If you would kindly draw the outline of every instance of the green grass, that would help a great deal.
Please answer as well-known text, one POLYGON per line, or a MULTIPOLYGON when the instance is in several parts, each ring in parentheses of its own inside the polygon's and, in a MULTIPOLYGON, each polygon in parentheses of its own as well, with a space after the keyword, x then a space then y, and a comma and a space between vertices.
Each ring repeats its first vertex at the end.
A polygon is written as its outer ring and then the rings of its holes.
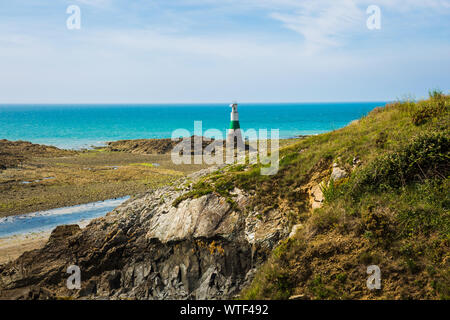
POLYGON ((280 171, 274 176, 266 177, 258 175, 259 167, 255 166, 244 172, 234 172, 225 175, 235 186, 255 192, 255 205, 277 208, 280 201, 288 201, 290 208, 304 225, 294 241, 283 242, 273 252, 267 263, 260 268, 251 286, 242 292, 241 298, 254 299, 283 299, 295 292, 303 292, 313 299, 372 298, 405 298, 448 299, 450 290, 450 218, 449 211, 450 197, 449 186, 450 162, 449 143, 450 97, 439 91, 431 91, 429 99, 422 101, 400 101, 375 109, 366 116, 344 128, 329 133, 307 138, 280 150, 280 171), (328 175, 333 161, 352 174, 347 178, 336 182, 325 179, 322 188, 326 204, 321 208, 311 212, 302 202, 302 195, 299 191, 318 171, 328 175), (367 277, 363 271, 358 277, 354 273, 342 272, 350 264, 354 270, 363 270, 366 265, 375 263, 382 265, 383 270, 397 270, 384 273, 391 286, 383 291, 373 292, 364 291, 361 285, 367 277), (328 241, 331 252, 317 249, 326 239, 328 241), (407 279, 410 274, 420 280, 420 285, 407 279), (353 160, 356 156, 362 162, 353 168, 353 160), (338 241, 347 242, 349 247, 342 247, 338 241), (311 265, 314 260, 315 269, 309 269, 304 265, 311 265))
POLYGON ((173 201, 172 205, 176 207, 178 206, 178 204, 187 199, 194 198, 192 199, 198 198, 204 195, 209 194, 213 192, 213 188, 209 185, 203 182, 200 182, 195 185, 194 184, 193 190, 190 191, 184 194, 173 201))
POLYGON ((156 167, 151 163, 133 163, 129 165, 133 166, 137 166, 152 167, 156 167))

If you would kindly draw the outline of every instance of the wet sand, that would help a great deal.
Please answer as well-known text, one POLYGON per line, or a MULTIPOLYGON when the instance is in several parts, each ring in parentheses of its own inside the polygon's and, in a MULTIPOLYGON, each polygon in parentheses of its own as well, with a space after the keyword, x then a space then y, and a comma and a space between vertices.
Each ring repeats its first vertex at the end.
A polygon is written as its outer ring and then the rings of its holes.
POLYGON ((0 238, 0 264, 4 264, 11 261, 16 259, 22 254, 27 251, 35 250, 44 246, 47 241, 49 237, 51 232, 47 231, 48 232, 37 233, 22 235, 15 235, 10 237, 0 238))
MULTIPOLYGON (((45 245, 49 238, 52 230, 48 230, 46 231, 13 235, 14 236, 4 237, 0 238, 0 265, 1 265, 16 259, 25 252, 41 248, 45 245)), ((84 228, 88 225, 90 221, 82 221, 77 224, 81 227, 79 228, 84 228)))

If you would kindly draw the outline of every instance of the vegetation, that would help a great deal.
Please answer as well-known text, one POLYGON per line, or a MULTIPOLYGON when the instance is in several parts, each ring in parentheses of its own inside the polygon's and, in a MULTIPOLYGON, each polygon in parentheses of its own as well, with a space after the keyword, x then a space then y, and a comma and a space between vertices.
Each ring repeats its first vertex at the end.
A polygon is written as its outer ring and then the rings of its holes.
MULTIPOLYGON (((431 92, 429 99, 421 101, 400 101, 376 108, 366 116, 344 128, 328 133, 301 139, 280 149, 280 169, 273 177, 260 175, 261 165, 246 163, 228 167, 203 178, 190 187, 189 191, 172 203, 176 206, 186 199, 213 193, 226 197, 232 205, 234 187, 240 188, 252 195, 248 210, 257 209, 262 218, 271 210, 282 211, 291 223, 301 225, 294 236, 281 242, 273 251, 266 263, 260 267, 251 285, 242 292, 241 299, 287 299, 293 295, 316 299, 450 299, 450 235, 449 148, 450 96, 436 90, 431 92), (367 265, 378 264, 382 273, 382 290, 370 290, 366 287, 367 265), (309 190, 319 185, 324 197, 323 207, 311 210, 309 190), (349 173, 348 177, 335 181, 330 179, 333 162, 349 173)), ((74 171, 71 160, 54 160, 53 166, 67 169, 66 180, 77 178, 83 188, 81 171, 87 161, 91 166, 105 166, 104 162, 96 162, 96 155, 87 154, 85 158, 77 157, 78 169, 74 171)), ((156 158, 133 158, 123 163, 160 163, 160 167, 155 168, 141 165, 125 165, 135 176, 144 177, 144 172, 158 172, 169 177, 172 168, 156 158)), ((101 171, 98 167, 94 178, 101 184, 109 179, 120 179, 118 170, 101 171)), ((0 203, 0 210, 11 210, 6 196, 0 203)), ((56 174, 57 179, 44 182, 49 185, 64 181, 56 174)), ((222 252, 212 244, 211 253, 222 252)))
POLYGON ((9 167, 0 171, 0 217, 9 215, 25 213, 97 201, 136 194, 171 183, 186 174, 194 172, 207 166, 204 165, 174 165, 169 154, 158 154, 146 155, 134 153, 110 151, 109 149, 101 149, 78 152, 60 150, 49 146, 48 149, 56 152, 46 154, 47 147, 21 142, 8 142, 14 147, 23 145, 30 150, 35 152, 22 159, 20 167, 9 167), (43 152, 37 153, 35 149, 43 152))
POLYGON ((201 180, 191 187, 191 191, 190 191, 175 199, 172 205, 176 207, 182 201, 186 199, 193 198, 198 198, 204 195, 212 193, 216 193, 226 198, 229 203, 234 207, 234 203, 232 199, 232 195, 230 193, 234 188, 234 186, 230 180, 223 179, 223 175, 217 174, 212 176, 208 177, 208 182, 204 180, 201 180), (211 182, 212 179, 215 182, 211 182))
POLYGON ((259 167, 249 165, 241 172, 227 171, 222 178, 256 195, 254 206, 270 207, 289 212, 294 222, 302 224, 295 237, 288 239, 273 251, 270 258, 259 270, 251 286, 242 292, 242 299, 286 299, 293 295, 301 295, 313 299, 409 299, 450 299, 450 263, 449 120, 450 96, 434 90, 425 101, 400 101, 377 108, 361 119, 340 130, 304 139, 280 150, 280 171, 274 176, 260 176, 259 167), (307 203, 307 193, 304 186, 322 183, 321 187, 325 200, 322 208, 311 210, 307 203), (382 290, 367 290, 366 267, 376 263, 382 271, 382 290), (328 180, 333 161, 350 173, 349 177, 336 181, 328 180))

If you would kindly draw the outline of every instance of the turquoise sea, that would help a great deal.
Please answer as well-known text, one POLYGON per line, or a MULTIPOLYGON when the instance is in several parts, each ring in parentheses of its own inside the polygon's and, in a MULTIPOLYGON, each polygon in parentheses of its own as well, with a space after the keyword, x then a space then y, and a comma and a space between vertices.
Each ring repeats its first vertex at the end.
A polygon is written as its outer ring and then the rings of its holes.
MULTIPOLYGON (((123 139, 154 138, 170 138, 174 129, 182 128, 187 129, 193 134, 194 121, 202 121, 203 131, 210 129, 219 129, 225 133, 230 121, 230 107, 225 104, 163 104, 127 105, 123 104, 103 105, 96 104, 70 105, 0 105, 0 139, 32 141, 30 142, 51 145, 63 148, 77 149, 103 145, 105 142, 123 139)), ((340 128, 365 115, 375 107, 383 105, 387 102, 354 102, 350 103, 241 103, 238 107, 241 129, 280 129, 280 138, 287 138, 302 135, 317 134, 340 128)))
MULTIPOLYGON (((153 138, 170 138, 174 129, 183 128, 189 130, 193 135, 194 121, 202 121, 203 132, 208 129, 219 129, 225 133, 229 125, 231 108, 226 104, 171 104, 155 105, 0 105, 0 139, 31 141, 35 143, 54 145, 58 147, 76 149, 102 145, 106 142, 122 139, 153 138)), ((241 129, 279 129, 281 138, 293 137, 297 135, 316 134, 340 128, 361 117, 377 106, 385 105, 385 102, 365 102, 363 103, 322 103, 240 104, 238 109, 241 129)), ((50 230, 56 226, 62 224, 87 222, 93 218, 101 216, 110 211, 128 198, 109 200, 3 218, 0 219, 0 237, 7 237, 20 234, 50 230)))

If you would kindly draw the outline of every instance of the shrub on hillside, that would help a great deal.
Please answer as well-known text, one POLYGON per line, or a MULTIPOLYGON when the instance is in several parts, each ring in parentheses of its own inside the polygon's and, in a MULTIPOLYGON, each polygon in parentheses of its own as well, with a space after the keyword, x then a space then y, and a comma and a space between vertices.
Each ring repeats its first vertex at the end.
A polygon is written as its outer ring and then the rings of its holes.
POLYGON ((431 119, 442 115, 447 112, 450 105, 450 101, 449 97, 438 91, 430 92, 430 99, 421 103, 418 103, 418 108, 411 114, 413 124, 417 126, 425 123, 431 119))
POLYGON ((447 136, 441 133, 428 133, 415 138, 407 145, 396 152, 385 155, 375 160, 362 170, 355 175, 352 193, 355 197, 367 191, 379 191, 388 190, 392 188, 398 188, 416 180, 423 180, 434 177, 441 178, 446 178, 449 173, 449 140, 447 136))
POLYGON ((377 137, 376 141, 375 142, 377 147, 382 149, 383 148, 384 148, 387 142, 387 138, 388 138, 387 134, 384 132, 380 132, 377 137))

